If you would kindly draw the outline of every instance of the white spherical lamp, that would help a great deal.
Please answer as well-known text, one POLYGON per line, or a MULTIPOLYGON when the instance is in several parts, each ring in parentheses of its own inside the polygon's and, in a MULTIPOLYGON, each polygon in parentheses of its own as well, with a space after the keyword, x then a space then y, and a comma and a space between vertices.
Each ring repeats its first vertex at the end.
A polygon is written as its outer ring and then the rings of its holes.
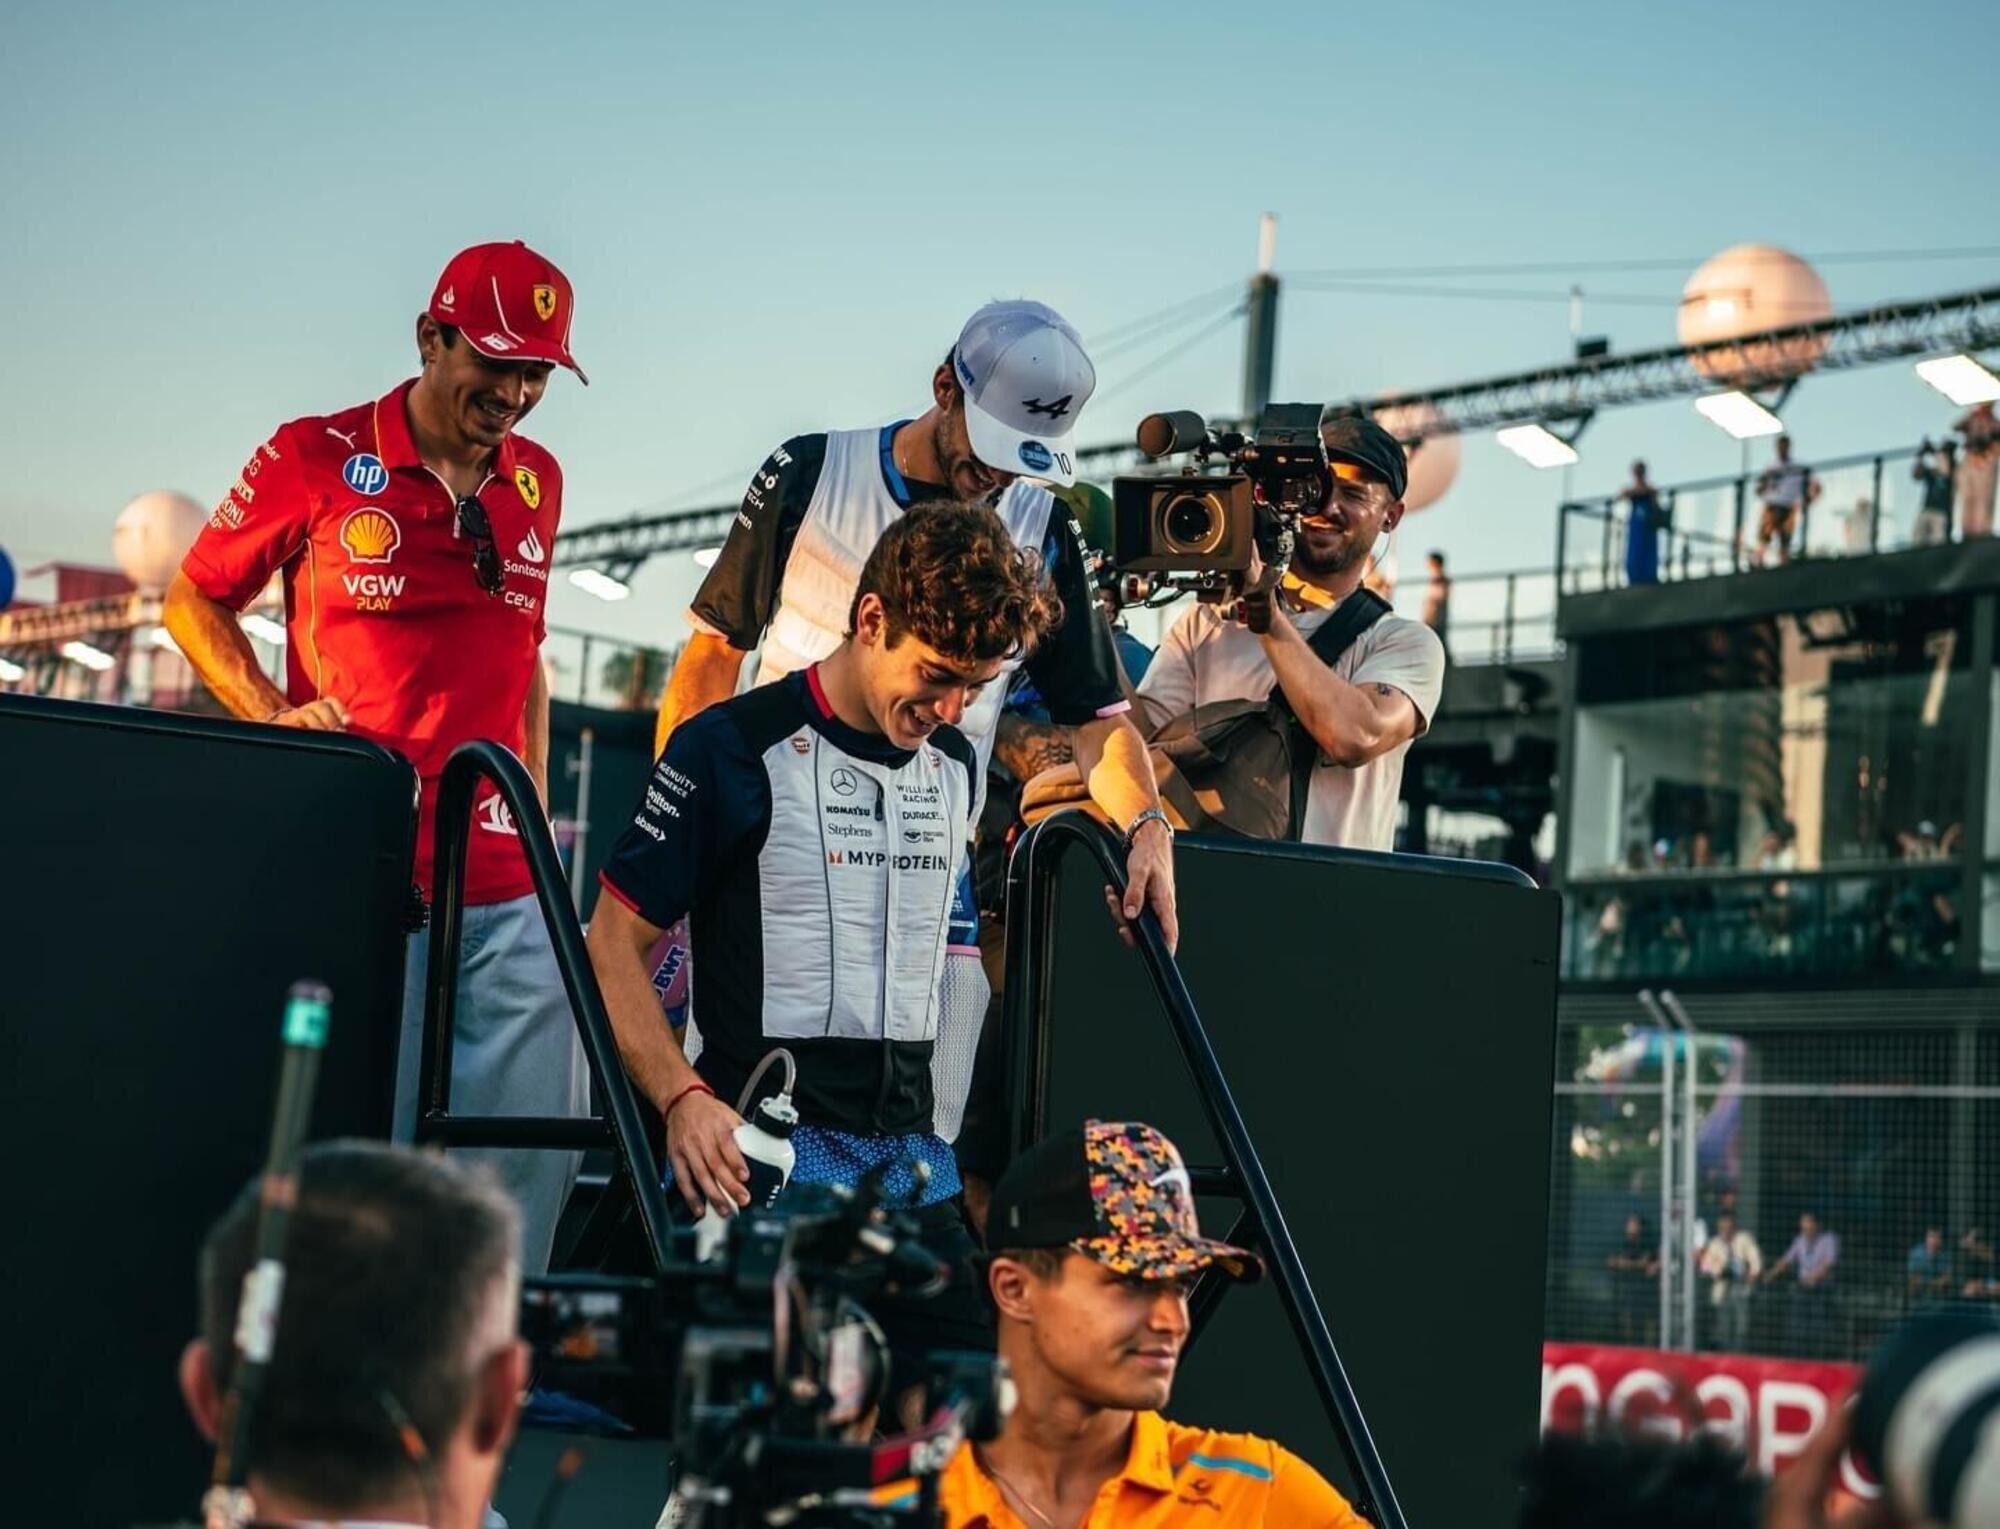
MULTIPOLYGON (((1806 324, 1826 317, 1833 311, 1827 289, 1819 274, 1799 256, 1770 245, 1744 244, 1724 251, 1699 266, 1684 287, 1676 326, 1681 344, 1691 347, 1806 324)), ((1802 337, 1780 342, 1755 343, 1695 360, 1696 369, 1705 377, 1721 383, 1734 383, 1748 376, 1795 375, 1811 369, 1824 351, 1825 337, 1802 337)))
POLYGON ((202 528, 207 515, 195 501, 182 494, 156 490, 136 497, 118 514, 113 533, 113 552, 119 567, 142 592, 161 593, 171 581, 202 528))
MULTIPOLYGON (((1455 433, 1425 434, 1417 446, 1408 449, 1408 480, 1403 499, 1406 511, 1418 511, 1440 500, 1455 481, 1461 462, 1461 437, 1455 433)), ((1375 410, 1375 421, 1400 440, 1434 427, 1440 419, 1434 407, 1425 403, 1389 407, 1375 410)))

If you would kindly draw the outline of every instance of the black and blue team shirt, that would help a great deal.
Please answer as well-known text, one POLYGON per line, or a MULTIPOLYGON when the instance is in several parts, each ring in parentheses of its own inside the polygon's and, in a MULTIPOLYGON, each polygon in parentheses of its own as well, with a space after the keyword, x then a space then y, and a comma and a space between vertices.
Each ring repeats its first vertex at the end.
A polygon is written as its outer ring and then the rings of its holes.
POLYGON ((939 985, 974 802, 974 751, 957 729, 941 725, 920 748, 906 751, 847 726, 826 705, 814 667, 716 704, 680 724, 656 766, 634 818, 600 873, 604 889, 649 923, 665 929, 688 915, 692 946, 701 952, 693 1006, 701 1043, 695 1071, 731 1105, 766 1052, 785 1045, 798 1063, 799 1181, 852 1178, 886 1157, 912 1151, 932 1164, 931 1200, 958 1188, 949 1148, 934 1136, 931 1058, 938 1025, 939 985))

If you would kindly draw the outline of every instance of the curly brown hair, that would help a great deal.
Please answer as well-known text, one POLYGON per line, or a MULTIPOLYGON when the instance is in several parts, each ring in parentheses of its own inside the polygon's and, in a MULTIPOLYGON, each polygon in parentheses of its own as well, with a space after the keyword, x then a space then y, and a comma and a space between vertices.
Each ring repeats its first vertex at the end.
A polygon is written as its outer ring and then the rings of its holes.
POLYGON ((887 644, 893 648, 905 634, 913 635, 948 659, 979 664, 1031 651, 1063 619, 1063 604, 1050 583, 1039 555, 1017 547, 995 511, 982 505, 941 501, 911 507, 883 533, 864 565, 848 617, 848 635, 855 631, 862 596, 875 593, 887 613, 887 644))

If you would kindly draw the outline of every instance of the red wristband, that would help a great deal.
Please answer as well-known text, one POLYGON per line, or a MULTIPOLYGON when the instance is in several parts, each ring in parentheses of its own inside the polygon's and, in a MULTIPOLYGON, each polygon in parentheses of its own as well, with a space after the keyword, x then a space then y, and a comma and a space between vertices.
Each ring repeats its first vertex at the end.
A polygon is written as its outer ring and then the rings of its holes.
POLYGON ((663 1120, 669 1115, 679 1102, 690 1094, 698 1092, 715 1098, 714 1090, 705 1082, 698 1080, 685 1086, 674 1094, 660 1109, 663 1120))

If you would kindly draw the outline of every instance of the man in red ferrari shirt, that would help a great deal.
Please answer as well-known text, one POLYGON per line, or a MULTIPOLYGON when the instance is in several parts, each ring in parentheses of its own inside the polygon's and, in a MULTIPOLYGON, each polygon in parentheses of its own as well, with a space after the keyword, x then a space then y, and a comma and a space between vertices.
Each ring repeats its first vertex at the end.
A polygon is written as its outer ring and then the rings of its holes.
MULTIPOLYGON (((422 784, 417 878, 430 895, 433 812, 438 776, 454 748, 471 738, 494 738, 522 757, 547 802, 548 691, 539 655, 563 483, 555 458, 513 431, 540 399, 556 364, 583 375, 570 352, 572 286, 551 262, 519 243, 477 245, 452 258, 415 330, 422 371, 375 402, 284 424, 255 452, 191 549, 165 599, 165 625, 215 695, 238 717, 293 727, 350 731, 403 752, 416 765, 422 784), (287 683, 282 693, 264 675, 236 617, 281 572, 287 613, 287 683)), ((467 865, 466 911, 454 1041, 452 1108, 469 1113, 582 1114, 586 1079, 570 1013, 511 815, 489 786, 477 799, 467 865)), ((565 1153, 494 1153, 494 1165, 523 1207, 524 1269, 543 1270, 576 1161, 565 1153)), ((414 1124, 426 946, 417 940, 407 963, 395 1130, 406 1140, 414 1124)))

